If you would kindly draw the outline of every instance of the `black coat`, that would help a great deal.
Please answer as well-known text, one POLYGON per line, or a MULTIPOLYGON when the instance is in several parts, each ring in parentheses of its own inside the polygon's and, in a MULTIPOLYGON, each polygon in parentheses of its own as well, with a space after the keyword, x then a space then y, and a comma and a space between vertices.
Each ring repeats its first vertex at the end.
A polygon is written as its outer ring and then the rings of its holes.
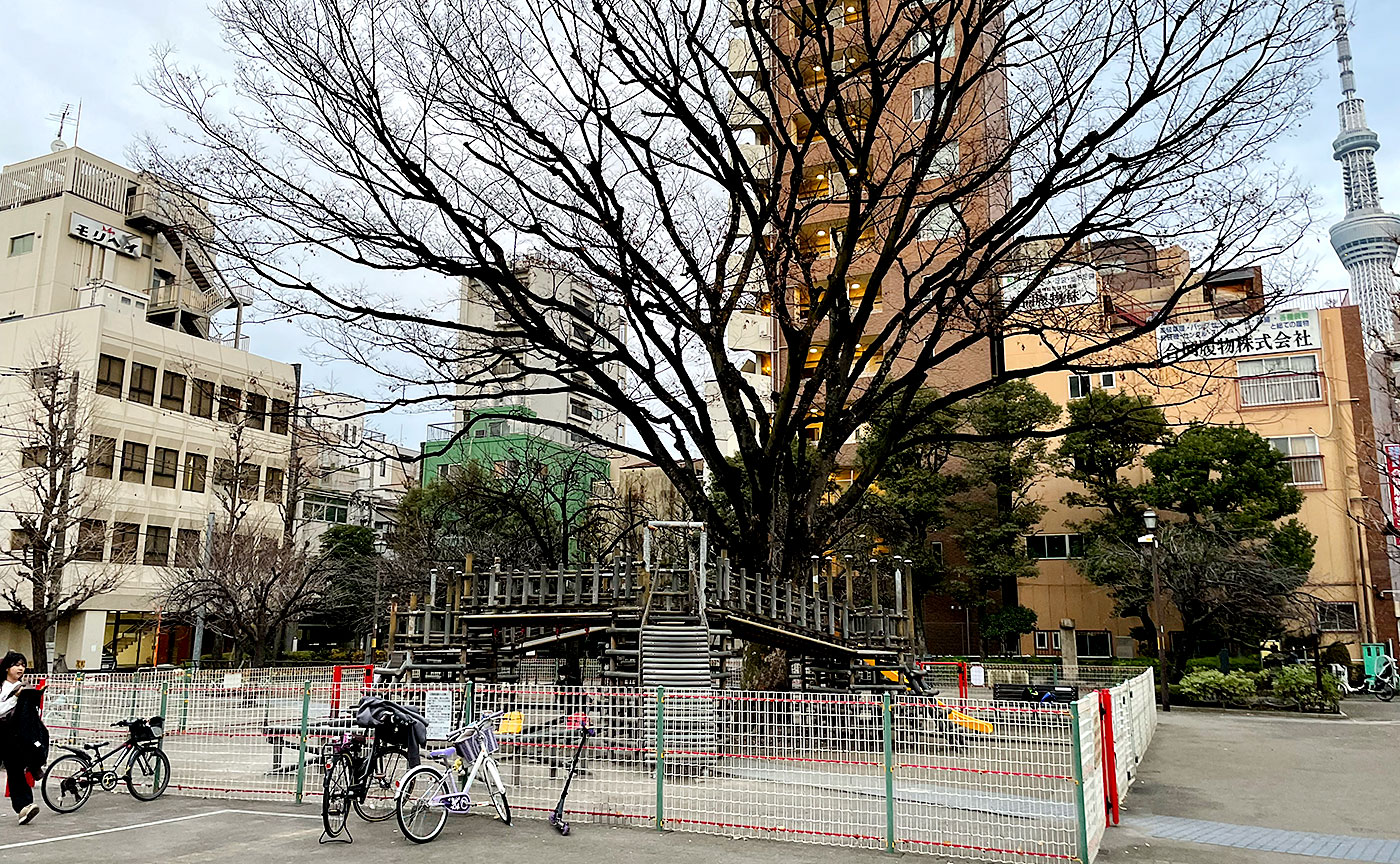
POLYGON ((5 732, 12 736, 11 740, 2 742, 4 760, 14 759, 37 779, 47 761, 49 750, 49 734, 40 717, 41 691, 26 687, 20 694, 12 717, 6 725, 5 732))

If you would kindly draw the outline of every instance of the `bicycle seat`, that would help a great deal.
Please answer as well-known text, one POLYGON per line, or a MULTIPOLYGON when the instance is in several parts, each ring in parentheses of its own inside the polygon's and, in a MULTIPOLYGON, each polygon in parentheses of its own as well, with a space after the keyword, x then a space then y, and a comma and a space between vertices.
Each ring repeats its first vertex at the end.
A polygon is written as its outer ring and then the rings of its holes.
POLYGON ((101 743, 92 743, 90 742, 81 744, 82 749, 91 750, 95 753, 100 751, 105 744, 101 743))

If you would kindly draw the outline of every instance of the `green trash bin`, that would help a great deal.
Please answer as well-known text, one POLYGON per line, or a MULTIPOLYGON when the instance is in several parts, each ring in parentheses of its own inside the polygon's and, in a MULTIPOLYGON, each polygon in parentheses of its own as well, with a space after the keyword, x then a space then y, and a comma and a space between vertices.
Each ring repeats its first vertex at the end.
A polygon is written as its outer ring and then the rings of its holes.
POLYGON ((1382 643, 1362 643, 1361 650, 1365 676, 1376 676, 1381 670, 1382 660, 1386 655, 1386 645, 1382 643))

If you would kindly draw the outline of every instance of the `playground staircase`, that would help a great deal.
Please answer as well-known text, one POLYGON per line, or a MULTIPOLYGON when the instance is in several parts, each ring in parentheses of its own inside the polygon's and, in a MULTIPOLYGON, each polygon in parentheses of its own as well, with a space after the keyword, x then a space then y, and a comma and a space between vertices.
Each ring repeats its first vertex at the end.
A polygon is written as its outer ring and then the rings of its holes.
POLYGON ((642 629, 640 638, 642 682, 647 687, 664 686, 670 688, 710 688, 713 675, 710 657, 711 651, 710 636, 707 628, 696 615, 662 614, 653 614, 642 629))

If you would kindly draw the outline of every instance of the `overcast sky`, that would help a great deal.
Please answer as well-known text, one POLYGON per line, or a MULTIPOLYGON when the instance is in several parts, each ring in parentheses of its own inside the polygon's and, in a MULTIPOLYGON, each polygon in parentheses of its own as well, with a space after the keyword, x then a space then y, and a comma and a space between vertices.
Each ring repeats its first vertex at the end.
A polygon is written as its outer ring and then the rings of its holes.
MULTIPOLYGON (((58 127, 48 118, 66 102, 84 102, 79 145, 112 161, 125 162, 125 151, 139 133, 162 130, 172 119, 136 82, 151 67, 150 48, 163 42, 177 46, 184 61, 201 62, 214 69, 224 66, 220 33, 203 5, 189 0, 151 0, 138 6, 90 0, 49 0, 45 3, 7 4, 0 39, 0 80, 6 81, 6 118, 0 126, 0 165, 16 162, 46 153, 58 127)), ((1314 97, 1312 111, 1293 138, 1277 147, 1273 157, 1290 166, 1315 186, 1325 211, 1319 214, 1320 231, 1297 252, 1305 262, 1317 267, 1312 290, 1345 289, 1346 276, 1327 243, 1326 228, 1342 215, 1341 171, 1331 157, 1330 143, 1338 131, 1336 105, 1340 100, 1335 63, 1329 55, 1327 77, 1314 97)), ((1393 53, 1395 0, 1355 0, 1355 25, 1352 38, 1360 94, 1366 99, 1369 123, 1391 150, 1382 149, 1379 159, 1381 186, 1393 210, 1400 208, 1400 92, 1393 87, 1400 78, 1400 52, 1393 53)), ((252 332, 251 350, 287 362, 307 361, 303 351, 309 340, 289 323, 261 325, 252 332)), ((355 389, 355 370, 313 363, 307 368, 308 385, 355 389)), ((419 441, 428 417, 383 418, 375 424, 391 436, 410 443, 419 441)), ((454 287, 444 282, 445 299, 454 287)))

